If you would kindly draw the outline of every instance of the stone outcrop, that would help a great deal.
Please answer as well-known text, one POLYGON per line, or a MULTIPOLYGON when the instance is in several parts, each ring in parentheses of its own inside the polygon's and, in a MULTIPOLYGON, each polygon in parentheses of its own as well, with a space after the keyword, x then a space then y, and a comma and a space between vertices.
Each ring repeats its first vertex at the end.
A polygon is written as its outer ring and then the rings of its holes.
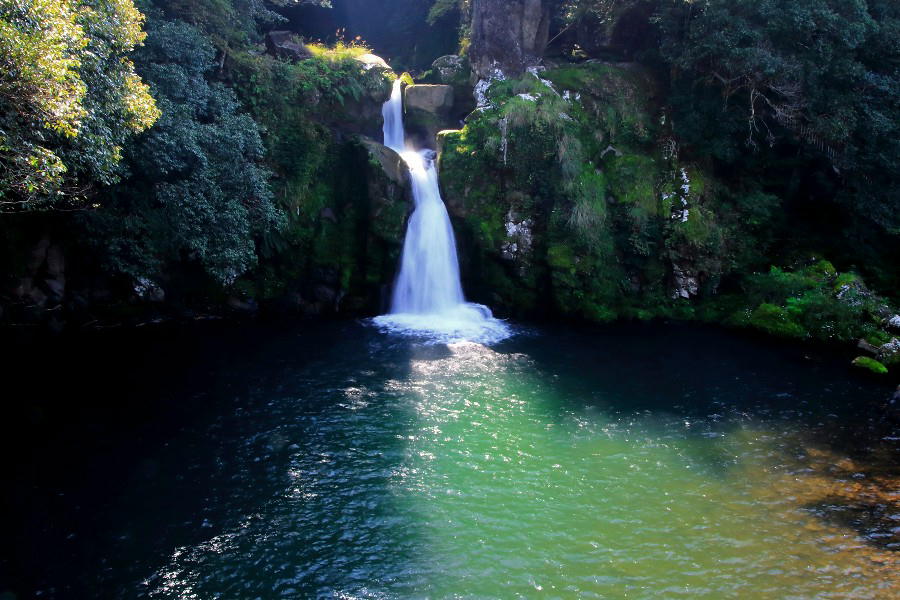
POLYGON ((62 248, 58 245, 52 243, 48 236, 42 236, 40 240, 33 246, 29 254, 25 272, 13 290, 13 297, 19 302, 40 308, 50 308, 57 305, 64 299, 66 292, 65 258, 62 248))
POLYGON ((405 186, 408 180, 406 168, 401 157, 393 150, 367 137, 361 137, 360 142, 369 154, 370 158, 374 159, 381 167, 384 174, 391 183, 401 186, 405 186))
POLYGON ((367 53, 353 58, 361 63, 366 70, 374 68, 387 71, 392 71, 390 65, 382 58, 376 55, 369 53, 367 53))
POLYGON ((683 265, 675 264, 673 267, 672 299, 688 299, 699 295, 699 277, 693 270, 683 265))
POLYGON ((272 31, 266 34, 265 41, 266 49, 268 53, 274 56, 291 60, 300 60, 311 57, 311 53, 306 48, 301 38, 291 31, 272 31))
POLYGON ((412 208, 412 194, 406 167, 396 152, 371 138, 357 135, 353 140, 349 140, 340 153, 343 157, 342 166, 354 176, 347 178, 351 193, 330 199, 330 203, 319 212, 316 221, 319 251, 314 265, 301 271, 288 284, 283 294, 274 301, 277 310, 311 316, 334 314, 383 313, 388 307, 391 286, 400 257, 407 220, 412 208))
POLYGON ((433 148, 438 133, 443 130, 458 126, 460 119, 459 109, 456 105, 454 89, 451 85, 418 84, 407 86, 404 90, 404 119, 407 138, 416 146, 433 148))
POLYGON ((370 167, 366 173, 369 206, 366 227, 368 231, 365 243, 365 271, 372 285, 380 282, 378 291, 369 288, 370 298, 348 297, 342 303, 342 310, 353 312, 365 306, 378 312, 387 311, 391 286, 400 257, 408 217, 413 205, 411 186, 406 165, 396 152, 373 140, 362 138, 361 143, 368 153, 370 167))
POLYGON ((305 99, 308 104, 315 105, 317 114, 329 126, 342 134, 363 135, 376 139, 381 137, 382 127, 382 106, 389 99, 391 92, 391 81, 387 76, 387 71, 380 65, 386 65, 382 59, 368 54, 376 60, 367 62, 357 59, 360 64, 363 77, 369 80, 365 84, 365 92, 358 97, 347 95, 340 103, 332 97, 316 95, 305 99))
POLYGON ((454 122, 448 126, 458 127, 458 122, 462 120, 477 107, 472 92, 472 71, 468 59, 457 55, 448 55, 437 58, 432 64, 429 76, 422 83, 436 83, 452 87, 453 93, 453 100, 452 115, 454 122))
POLYGON ((404 90, 404 99, 406 109, 421 110, 436 115, 444 115, 452 109, 454 104, 454 91, 452 87, 448 85, 439 85, 419 84, 406 86, 404 90))
POLYGON ((133 287, 134 292, 138 299, 148 302, 159 303, 164 302, 166 297, 164 289, 157 283, 146 277, 140 277, 134 282, 133 287))
POLYGON ((476 79, 488 79, 498 71, 507 77, 522 74, 528 67, 539 63, 548 42, 550 21, 550 7, 540 0, 475 0, 472 9, 472 35, 469 56, 476 79))
POLYGON ((893 315, 886 320, 888 327, 896 331, 900 331, 900 315, 893 315))
POLYGON ((432 64, 432 72, 441 84, 454 85, 458 82, 468 82, 470 74, 470 68, 466 59, 457 55, 447 55, 437 58, 432 64))

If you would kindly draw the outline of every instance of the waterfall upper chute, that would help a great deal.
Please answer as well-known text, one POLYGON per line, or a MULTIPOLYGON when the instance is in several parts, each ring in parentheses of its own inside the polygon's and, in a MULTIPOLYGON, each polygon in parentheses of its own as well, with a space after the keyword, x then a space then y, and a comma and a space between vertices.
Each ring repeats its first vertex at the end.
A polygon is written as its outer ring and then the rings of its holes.
POLYGON ((402 83, 399 79, 394 82, 392 92, 388 101, 383 105, 382 112, 384 123, 383 127, 384 139, 384 145, 400 153, 405 152, 405 134, 403 125, 402 114, 403 107, 402 98, 402 83))
POLYGON ((407 148, 402 117, 402 83, 398 80, 394 85, 390 100, 383 106, 384 130, 384 145, 400 153, 409 170, 415 206, 408 223, 399 274, 394 287, 390 314, 377 317, 374 323, 388 330, 423 335, 442 341, 469 340, 486 343, 498 341, 511 335, 508 326, 492 316, 490 309, 482 305, 466 303, 461 284, 455 239, 448 213, 440 194, 434 152, 430 150, 417 151, 407 148))

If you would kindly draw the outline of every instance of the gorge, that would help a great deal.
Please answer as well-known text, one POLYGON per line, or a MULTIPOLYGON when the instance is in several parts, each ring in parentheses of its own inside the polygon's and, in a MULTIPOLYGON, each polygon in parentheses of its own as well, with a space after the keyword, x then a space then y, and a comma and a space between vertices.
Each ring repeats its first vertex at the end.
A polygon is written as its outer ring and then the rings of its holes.
POLYGON ((704 0, 58 0, 0 0, 0 328, 4 426, 0 441, 0 600, 91 598, 895 598, 900 596, 900 104, 900 4, 892 0, 704 0))

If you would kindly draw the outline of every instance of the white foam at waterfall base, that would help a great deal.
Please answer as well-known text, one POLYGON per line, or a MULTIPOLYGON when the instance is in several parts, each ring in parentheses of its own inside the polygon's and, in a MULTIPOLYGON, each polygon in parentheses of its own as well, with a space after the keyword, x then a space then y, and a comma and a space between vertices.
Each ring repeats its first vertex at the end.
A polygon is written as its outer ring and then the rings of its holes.
POLYGON ((455 238, 447 211, 440 194, 434 152, 429 150, 415 151, 406 148, 402 116, 402 85, 396 81, 390 99, 383 107, 385 145, 400 153, 409 170, 415 206, 407 227, 399 273, 394 287, 390 314, 377 317, 372 321, 384 331, 415 336, 438 342, 473 341, 483 343, 493 343, 510 336, 511 331, 508 325, 494 317, 488 307, 466 302, 461 285, 455 238))
POLYGON ((382 315, 374 318, 372 322, 383 332, 418 338, 427 343, 444 343, 475 342, 486 345, 497 343, 511 336, 512 330, 508 324, 493 317, 489 308, 480 304, 464 303, 442 313, 426 314, 403 313, 382 315))

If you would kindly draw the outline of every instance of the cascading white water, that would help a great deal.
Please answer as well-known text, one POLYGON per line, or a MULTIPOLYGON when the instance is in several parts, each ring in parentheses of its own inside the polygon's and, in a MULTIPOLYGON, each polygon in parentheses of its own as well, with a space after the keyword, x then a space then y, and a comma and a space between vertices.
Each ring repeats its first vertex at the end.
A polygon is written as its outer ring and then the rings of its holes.
POLYGON ((402 103, 402 83, 399 79, 394 82, 390 99, 383 105, 382 112, 384 123, 383 127, 384 141, 384 145, 400 153, 405 152, 405 134, 402 117, 403 104, 402 103))
POLYGON ((443 313, 465 303, 461 285, 455 240, 447 210, 440 196, 436 171, 430 151, 415 152, 406 150, 402 155, 409 168, 413 189, 415 209, 410 218, 404 243, 401 266, 393 294, 391 312, 395 314, 416 314, 443 313))
POLYGON ((394 287, 390 314, 377 317, 375 323, 391 331, 428 335, 441 341, 462 340, 493 342, 509 336, 509 327, 494 318, 486 306, 465 302, 461 284, 455 239, 448 213, 440 195, 434 152, 430 150, 415 151, 406 146, 402 115, 402 83, 398 80, 394 85, 390 99, 383 107, 385 145, 399 153, 409 169, 415 208, 409 219, 399 274, 394 287))

